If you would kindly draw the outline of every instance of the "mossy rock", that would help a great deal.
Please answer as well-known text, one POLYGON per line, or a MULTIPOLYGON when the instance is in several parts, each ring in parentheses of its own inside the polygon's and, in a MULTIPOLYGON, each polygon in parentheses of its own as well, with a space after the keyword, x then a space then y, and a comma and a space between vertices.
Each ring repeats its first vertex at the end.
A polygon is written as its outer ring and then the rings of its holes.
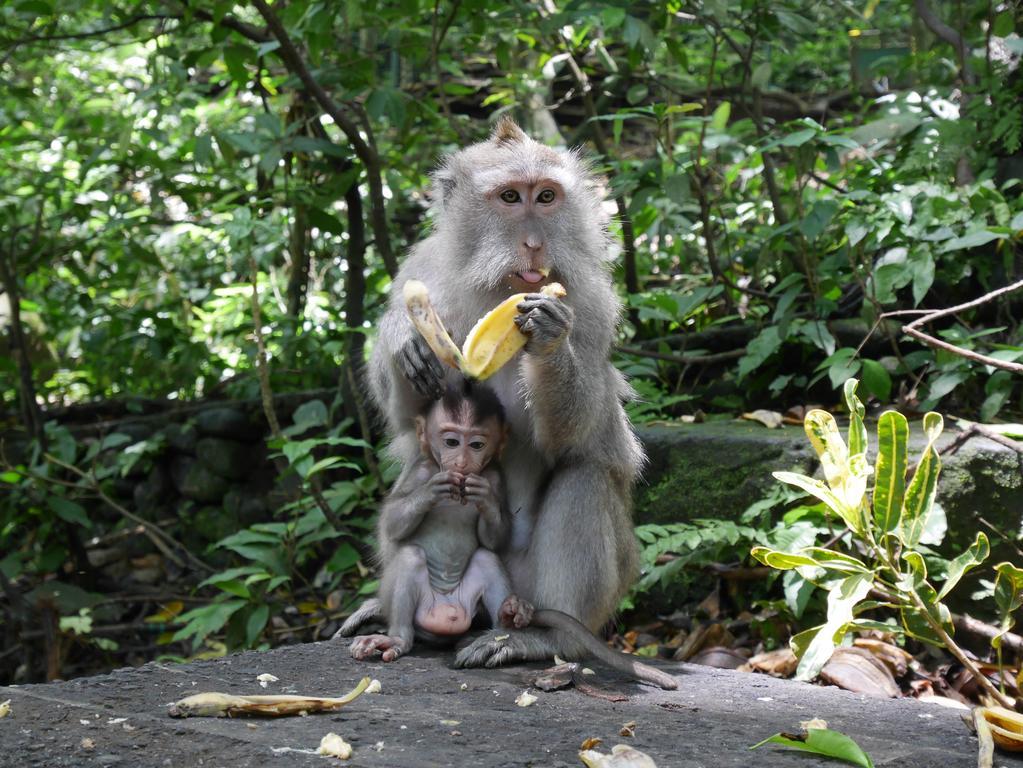
MULTIPOLYGON (((750 504, 762 498, 777 481, 770 474, 775 471, 793 471, 819 476, 819 464, 801 427, 765 428, 753 422, 732 421, 643 427, 636 430, 649 455, 649 466, 635 492, 636 523, 666 523, 688 521, 698 518, 737 519, 750 504)), ((1019 538, 1023 513, 1023 456, 1010 448, 985 438, 973 437, 953 452, 942 455, 943 470, 939 479, 937 499, 945 510, 949 531, 940 549, 944 554, 957 554, 971 544, 978 530, 986 530, 993 543, 992 563, 1009 556, 1008 547, 1000 548, 991 526, 1019 538)), ((911 422, 910 466, 918 459, 926 443, 918 421, 911 422)), ((955 440, 955 432, 945 432, 938 441, 939 451, 955 440)), ((876 447, 876 422, 868 422, 867 427, 871 448, 876 447)))
POLYGON ((775 481, 770 472, 785 470, 811 473, 816 460, 801 428, 784 428, 769 430, 755 423, 730 421, 699 424, 660 425, 640 428, 637 432, 648 454, 648 465, 635 493, 637 523, 670 523, 702 518, 735 519, 752 503, 763 497, 775 481))

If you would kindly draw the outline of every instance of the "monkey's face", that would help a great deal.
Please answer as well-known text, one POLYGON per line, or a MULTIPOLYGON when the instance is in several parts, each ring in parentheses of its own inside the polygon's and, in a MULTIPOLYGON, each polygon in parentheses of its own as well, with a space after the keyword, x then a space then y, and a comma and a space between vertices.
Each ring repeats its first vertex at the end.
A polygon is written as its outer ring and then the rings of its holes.
POLYGON ((464 475, 479 474, 498 456, 505 440, 505 429, 496 417, 491 417, 477 424, 470 407, 461 408, 458 414, 449 413, 442 405, 437 404, 426 417, 417 421, 417 430, 424 455, 433 459, 442 470, 454 472, 464 475))
POLYGON ((448 239, 446 252, 460 261, 460 277, 478 289, 502 293, 535 292, 549 281, 559 281, 572 293, 573 274, 580 271, 580 259, 603 260, 607 253, 601 198, 583 162, 572 152, 559 152, 529 139, 518 130, 469 147, 454 155, 436 177, 444 199, 437 227, 448 239))

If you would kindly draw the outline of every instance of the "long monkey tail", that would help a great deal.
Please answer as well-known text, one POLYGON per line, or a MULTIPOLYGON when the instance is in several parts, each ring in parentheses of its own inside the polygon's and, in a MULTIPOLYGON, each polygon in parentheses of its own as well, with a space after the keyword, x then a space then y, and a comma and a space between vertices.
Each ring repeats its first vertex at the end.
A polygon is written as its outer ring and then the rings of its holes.
POLYGON ((613 651, 592 634, 583 624, 573 617, 561 611, 550 609, 536 609, 533 615, 531 625, 544 627, 565 633, 582 644, 588 653, 602 662, 641 681, 648 682, 667 690, 676 690, 679 684, 673 677, 647 664, 637 661, 630 656, 613 651))

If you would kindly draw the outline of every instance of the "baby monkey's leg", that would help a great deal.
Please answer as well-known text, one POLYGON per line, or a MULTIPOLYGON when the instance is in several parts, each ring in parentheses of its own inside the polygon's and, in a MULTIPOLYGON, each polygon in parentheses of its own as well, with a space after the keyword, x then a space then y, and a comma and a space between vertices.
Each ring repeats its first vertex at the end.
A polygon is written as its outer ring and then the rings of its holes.
POLYGON ((500 626, 522 628, 528 625, 532 617, 533 607, 530 603, 512 594, 509 576, 498 556, 489 550, 480 548, 474 553, 463 579, 463 589, 466 594, 475 596, 476 601, 481 599, 494 627, 500 626))
POLYGON ((380 594, 384 610, 389 622, 388 635, 376 634, 359 636, 354 639, 350 650, 353 657, 365 661, 379 653, 384 662, 394 661, 411 649, 414 635, 414 618, 425 584, 428 588, 429 580, 425 555, 419 546, 409 545, 400 548, 385 569, 381 581, 380 594))

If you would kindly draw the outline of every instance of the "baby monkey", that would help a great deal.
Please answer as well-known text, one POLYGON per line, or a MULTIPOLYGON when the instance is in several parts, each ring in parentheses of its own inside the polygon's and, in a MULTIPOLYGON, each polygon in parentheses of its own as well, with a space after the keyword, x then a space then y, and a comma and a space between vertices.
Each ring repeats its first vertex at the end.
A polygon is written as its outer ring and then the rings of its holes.
MULTIPOLYGON (((352 641, 351 656, 362 661, 379 654, 384 661, 395 661, 412 647, 414 634, 431 641, 453 640, 468 631, 481 601, 494 627, 544 626, 568 635, 591 654, 615 669, 670 690, 678 685, 670 675, 609 649, 574 618, 560 611, 538 609, 512 593, 509 577, 497 554, 511 532, 499 459, 509 433, 502 405, 491 389, 466 379, 458 386, 449 386, 440 400, 432 404, 427 413, 416 417, 416 429, 422 456, 404 471, 381 508, 378 535, 383 568, 379 593, 380 609, 389 622, 387 634, 360 635, 352 641)), ((367 605, 349 619, 338 634, 347 636, 376 608, 367 605)))
POLYGON ((388 633, 357 636, 350 649, 353 657, 364 660, 379 653, 384 661, 393 661, 411 649, 414 633, 433 641, 457 638, 468 631, 481 601, 494 626, 524 627, 530 623, 533 606, 512 596, 509 577, 495 552, 503 546, 511 528, 498 461, 508 434, 503 407, 492 390, 465 379, 460 386, 450 386, 425 414, 416 417, 416 431, 422 453, 418 461, 405 469, 381 508, 378 536, 383 569, 379 594, 382 610, 389 623, 388 633))

